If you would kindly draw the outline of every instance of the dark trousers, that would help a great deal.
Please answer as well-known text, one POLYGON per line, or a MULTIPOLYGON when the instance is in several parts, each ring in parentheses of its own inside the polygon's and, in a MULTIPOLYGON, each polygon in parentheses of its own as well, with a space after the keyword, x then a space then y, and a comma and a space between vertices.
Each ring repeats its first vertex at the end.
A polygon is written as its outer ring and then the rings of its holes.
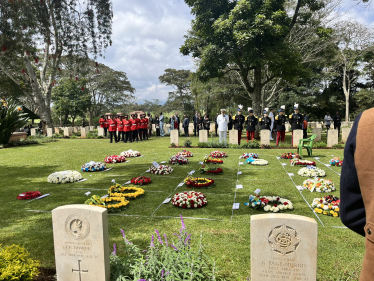
POLYGON ((188 127, 184 127, 184 131, 185 137, 188 137, 189 135, 189 128, 188 127))
POLYGON ((156 128, 156 136, 160 136, 160 129, 158 128, 156 128))
POLYGON ((118 131, 118 142, 121 141, 121 137, 123 142, 124 140, 124 131, 118 131))
POLYGON ((148 129, 142 129, 143 136, 143 140, 148 139, 148 129))
POLYGON ((148 128, 148 138, 151 138, 152 132, 152 128, 148 128))
POLYGON ((117 139, 117 132, 115 131, 109 131, 110 137, 110 143, 114 142, 113 141, 113 137, 116 143, 118 142, 117 139))
POLYGON ((216 122, 215 127, 215 133, 217 137, 218 124, 216 122))
POLYGON ((199 136, 199 131, 198 124, 194 124, 194 135, 196 138, 196 132, 199 136))
POLYGON ((104 128, 104 136, 107 137, 108 128, 104 128))
POLYGON ((303 129, 303 138, 306 139, 307 139, 307 129, 303 129))
POLYGON ((128 140, 131 144, 132 140, 131 131, 127 131, 129 132, 124 132, 124 136, 125 136, 124 141, 126 144, 128 140))
POLYGON ((340 136, 340 130, 341 126, 336 126, 335 129, 338 130, 338 139, 340 136))
POLYGON ((136 139, 137 142, 139 140, 138 135, 138 130, 133 130, 132 133, 132 139, 133 143, 136 139))
POLYGON ((139 129, 137 130, 138 138, 140 138, 140 141, 142 141, 142 129, 139 129))
POLYGON ((277 136, 276 143, 277 147, 279 145, 279 141, 281 141, 283 144, 285 141, 285 131, 277 131, 277 136))

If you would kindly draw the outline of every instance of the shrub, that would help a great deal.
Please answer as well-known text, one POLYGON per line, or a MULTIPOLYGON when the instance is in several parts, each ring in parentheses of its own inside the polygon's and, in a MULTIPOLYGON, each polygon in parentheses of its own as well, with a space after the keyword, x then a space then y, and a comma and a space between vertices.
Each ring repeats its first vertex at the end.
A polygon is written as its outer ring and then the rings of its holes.
POLYGON ((2 249, 0 244, 0 280, 8 281, 9 280, 16 280, 29 281, 33 280, 39 273, 38 268, 40 262, 27 257, 30 255, 23 247, 16 245, 9 246, 2 249))
POLYGON ((217 275, 215 266, 215 262, 206 256, 203 251, 202 238, 201 234, 198 250, 194 250, 191 246, 191 234, 188 234, 181 215, 182 226, 180 230, 179 235, 175 233, 178 238, 177 244, 167 239, 166 233, 162 238, 156 228, 157 239, 156 243, 153 234, 150 245, 143 256, 142 251, 130 241, 126 237, 123 231, 122 232, 125 243, 124 255, 117 255, 116 246, 111 256, 111 280, 119 280, 123 281, 130 280, 163 280, 167 281, 176 280, 217 280, 217 275))
POLYGON ((262 145, 261 148, 264 149, 271 149, 271 146, 269 145, 262 145))
POLYGON ((186 139, 184 142, 184 146, 187 147, 191 147, 192 146, 192 142, 190 138, 186 139))
POLYGON ((198 147, 201 148, 207 148, 208 146, 208 144, 204 142, 198 142, 198 147))
POLYGON ((247 142, 245 142, 240 145, 240 148, 245 149, 251 149, 260 148, 260 144, 259 142, 255 140, 252 140, 246 143, 247 142))
POLYGON ((344 144, 337 144, 332 147, 336 149, 340 148, 344 148, 344 144))
POLYGON ((175 143, 171 143, 171 147, 176 147, 176 144, 175 143))
POLYGON ((317 142, 313 143, 313 147, 316 148, 325 148, 327 147, 327 143, 323 141, 319 141, 321 142, 317 142))

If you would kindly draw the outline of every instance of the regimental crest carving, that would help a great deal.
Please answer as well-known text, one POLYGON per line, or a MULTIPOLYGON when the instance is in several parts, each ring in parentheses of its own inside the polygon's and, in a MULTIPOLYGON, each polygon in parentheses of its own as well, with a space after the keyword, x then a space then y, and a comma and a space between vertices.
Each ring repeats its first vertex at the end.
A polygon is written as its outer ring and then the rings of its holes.
POLYGON ((296 251, 301 241, 300 240, 297 236, 297 231, 294 229, 290 227, 285 225, 281 225, 274 228, 273 228, 269 234, 268 240, 269 244, 273 251, 274 251, 284 256, 285 255, 292 253, 296 251))
POLYGON ((65 229, 69 236, 75 240, 82 240, 86 238, 89 235, 90 231, 90 225, 86 219, 80 215, 78 214, 72 214, 66 219, 65 224, 65 229))

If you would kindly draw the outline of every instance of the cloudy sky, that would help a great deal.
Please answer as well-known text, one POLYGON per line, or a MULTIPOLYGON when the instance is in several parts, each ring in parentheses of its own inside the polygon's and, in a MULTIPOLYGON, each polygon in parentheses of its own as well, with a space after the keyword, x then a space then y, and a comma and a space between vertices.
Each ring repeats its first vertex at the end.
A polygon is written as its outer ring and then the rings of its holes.
MULTIPOLYGON (((126 72, 132 85, 136 90, 136 96, 141 104, 144 100, 159 99, 163 102, 167 99, 168 93, 171 89, 159 83, 158 77, 163 74, 165 69, 169 68, 182 69, 193 69, 194 67, 190 58, 182 56, 179 52, 180 47, 184 41, 183 36, 190 27, 190 23, 193 18, 188 7, 183 0, 113 0, 114 19, 113 26, 113 45, 107 49, 106 58, 102 62, 114 69, 126 72)), ((373 14, 374 4, 370 7, 366 9, 361 5, 356 5, 354 1, 348 0, 343 0, 342 9, 349 12, 349 16, 357 20, 374 28, 374 18, 373 14)))

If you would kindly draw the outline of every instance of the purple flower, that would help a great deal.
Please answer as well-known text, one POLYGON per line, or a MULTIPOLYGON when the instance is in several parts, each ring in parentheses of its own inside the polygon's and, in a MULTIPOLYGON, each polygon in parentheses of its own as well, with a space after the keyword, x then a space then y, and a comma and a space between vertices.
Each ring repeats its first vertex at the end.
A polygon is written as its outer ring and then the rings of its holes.
POLYGON ((168 243, 166 234, 164 234, 166 246, 168 247, 168 243))
POLYGON ((171 248, 172 246, 174 250, 179 250, 172 244, 170 244, 171 248))
POLYGON ((125 234, 123 229, 120 229, 123 235, 124 240, 125 238, 125 234))
POLYGON ((166 272, 165 276, 166 276, 171 272, 168 272, 170 271, 166 272))
POLYGON ((183 219, 182 215, 180 215, 182 225, 182 229, 186 229, 183 219))
POLYGON ((161 237, 157 229, 155 229, 155 231, 158 237, 158 239, 161 245, 162 244, 163 244, 161 237))
POLYGON ((191 234, 189 234, 186 239, 184 243, 185 244, 187 244, 188 240, 189 241, 191 234))
POLYGON ((152 235, 152 239, 150 247, 154 247, 155 246, 154 243, 154 235, 152 235))
POLYGON ((137 281, 148 281, 145 279, 140 279, 137 281))
POLYGON ((162 279, 164 276, 164 271, 163 268, 161 274, 162 272, 162 279))
POLYGON ((116 244, 113 245, 114 249, 112 253, 112 255, 116 255, 116 244))

